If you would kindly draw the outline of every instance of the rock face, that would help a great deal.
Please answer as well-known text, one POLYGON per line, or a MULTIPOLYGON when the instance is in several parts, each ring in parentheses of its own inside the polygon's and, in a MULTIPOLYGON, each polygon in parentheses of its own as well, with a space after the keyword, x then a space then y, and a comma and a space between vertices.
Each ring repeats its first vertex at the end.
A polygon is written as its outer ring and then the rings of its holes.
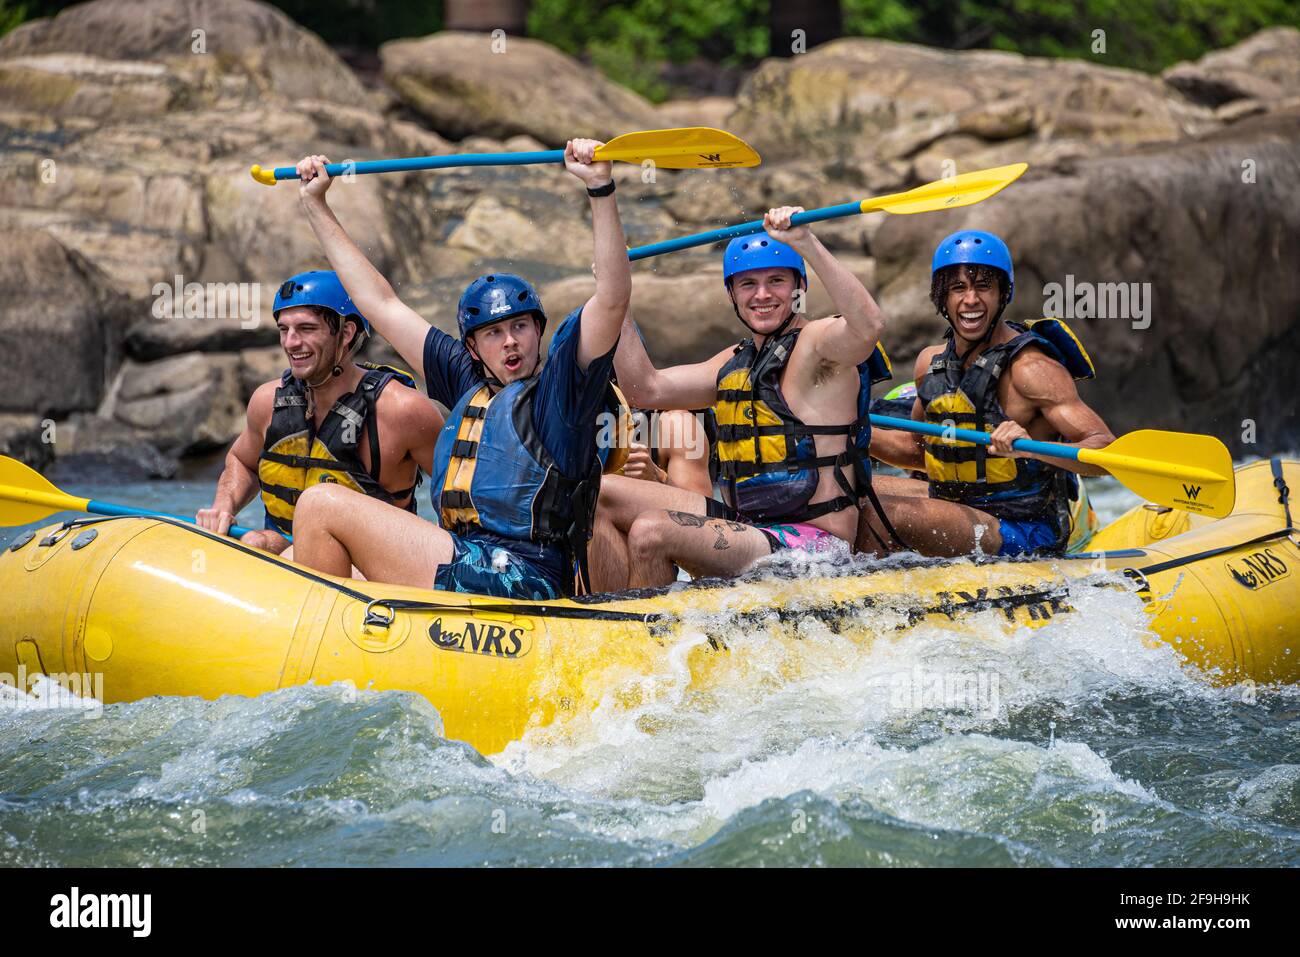
MULTIPOLYGON (((926 265, 936 240, 963 224, 1001 230, 1018 256, 1016 316, 1042 311, 1049 282, 1151 283, 1151 324, 1144 330, 1118 319, 1075 319, 1104 376, 1088 395, 1117 428, 1154 425, 1240 436, 1242 419, 1255 418, 1260 451, 1300 444, 1296 405, 1284 386, 1295 363, 1300 297, 1294 267, 1300 221, 1294 189, 1300 145, 1300 31, 1274 29, 1156 77, 1079 61, 1052 61, 991 52, 949 52, 861 39, 835 41, 796 58, 760 64, 735 96, 654 106, 543 43, 511 37, 497 54, 485 34, 445 33, 383 47, 384 90, 370 92, 322 42, 270 6, 248 0, 93 0, 0 37, 0 231, 0 332, 19 370, 0 397, 0 444, 31 457, 125 462, 130 474, 167 474, 177 455, 219 448, 237 433, 250 390, 283 369, 270 309, 276 286, 290 274, 326 265, 300 214, 292 181, 268 190, 247 177, 250 163, 285 165, 310 151, 341 161, 389 156, 543 150, 577 134, 601 136, 703 121, 745 135, 765 157, 759 169, 673 172, 615 164, 620 209, 630 246, 758 217, 771 205, 820 206, 895 191, 954 172, 1025 160, 1033 167, 1015 186, 987 203, 937 216, 865 216, 818 224, 816 234, 870 285, 892 316, 886 345, 904 379, 917 349, 943 331, 926 300, 926 265), (32 423, 58 419, 53 449, 30 447, 32 423)), ((517 166, 354 177, 329 193, 338 217, 411 307, 448 332, 461 289, 483 271, 516 271, 540 285, 553 328, 592 291, 590 213, 580 185, 560 167, 517 166)), ((699 361, 743 333, 723 293, 715 246, 645 261, 634 267, 634 308, 658 362, 699 361)), ((815 280, 808 310, 819 315, 832 307, 815 280)), ((408 365, 374 342, 370 357, 408 365)))
POLYGON ((1279 27, 1262 31, 1234 47, 1209 53, 1196 62, 1178 64, 1163 73, 1164 81, 1197 102, 1212 106, 1247 98, 1268 101, 1300 96, 1300 29, 1279 27))
POLYGON ((420 39, 391 41, 380 48, 384 79, 439 134, 457 139, 477 133, 500 138, 525 133, 552 147, 559 147, 576 135, 607 139, 621 133, 654 128, 655 109, 649 102, 540 41, 509 37, 495 42, 490 34, 449 31, 420 39))
POLYGON ((113 350, 112 320, 106 322, 94 269, 47 233, 18 228, 6 235, 5 252, 0 261, 0 336, 7 345, 7 364, 22 373, 6 375, 6 388, 0 392, 0 411, 31 412, 49 416, 95 407, 105 384, 107 355, 113 350))
POLYGON ((181 454, 206 451, 224 446, 235 438, 243 427, 245 405, 240 379, 239 356, 188 353, 141 365, 128 359, 119 372, 119 378, 99 414, 151 436, 161 451, 181 454))
POLYGON ((247 0, 98 0, 73 6, 53 18, 38 20, 19 26, 0 41, 0 57, 53 53, 88 53, 113 61, 170 61, 196 72, 217 72, 243 80, 250 101, 267 92, 295 98, 309 97, 349 103, 364 99, 364 90, 352 71, 317 36, 303 29, 275 7, 247 0))
POLYGON ((11 457, 39 471, 45 469, 53 458, 53 444, 47 426, 50 422, 34 415, 0 414, 0 454, 11 457))
POLYGON ((900 159, 953 136, 966 136, 987 144, 1014 140, 1022 153, 1034 143, 1065 139, 1095 150, 1182 139, 1211 125, 1210 113, 1175 94, 1158 79, 1138 72, 1077 61, 1034 58, 993 51, 954 52, 874 40, 846 39, 825 44, 800 57, 765 61, 743 84, 731 122, 735 132, 771 158, 806 155, 812 141, 820 151, 880 160, 900 159))

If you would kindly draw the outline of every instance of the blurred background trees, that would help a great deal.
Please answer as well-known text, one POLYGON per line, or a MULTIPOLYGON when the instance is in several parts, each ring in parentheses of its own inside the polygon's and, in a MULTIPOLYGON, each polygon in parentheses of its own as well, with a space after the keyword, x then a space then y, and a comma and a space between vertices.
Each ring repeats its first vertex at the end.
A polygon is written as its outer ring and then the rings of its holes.
MULTIPOLYGON (((743 71, 765 56, 790 56, 800 41, 806 49, 838 36, 867 36, 953 49, 990 48, 1032 55, 1076 57, 1153 71, 1239 41, 1265 26, 1300 25, 1300 3, 1295 0, 270 0, 276 6, 335 46, 356 51, 372 50, 387 39, 424 35, 441 29, 504 30, 543 39, 597 66, 609 75, 657 101, 674 92, 730 92, 743 71), (1105 30, 1105 55, 1093 53, 1096 30, 1105 30)), ((64 0, 0 0, 0 33, 29 18, 51 15, 72 4, 64 0)))

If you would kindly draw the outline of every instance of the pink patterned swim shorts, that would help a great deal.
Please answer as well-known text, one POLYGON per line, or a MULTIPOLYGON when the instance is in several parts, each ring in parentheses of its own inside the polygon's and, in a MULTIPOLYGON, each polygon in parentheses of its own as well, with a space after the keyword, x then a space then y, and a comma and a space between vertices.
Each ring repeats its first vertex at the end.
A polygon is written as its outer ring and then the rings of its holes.
POLYGON ((793 524, 779 524, 759 525, 755 526, 766 535, 773 553, 785 549, 794 549, 812 553, 821 552, 833 546, 838 537, 815 526, 803 522, 793 524))

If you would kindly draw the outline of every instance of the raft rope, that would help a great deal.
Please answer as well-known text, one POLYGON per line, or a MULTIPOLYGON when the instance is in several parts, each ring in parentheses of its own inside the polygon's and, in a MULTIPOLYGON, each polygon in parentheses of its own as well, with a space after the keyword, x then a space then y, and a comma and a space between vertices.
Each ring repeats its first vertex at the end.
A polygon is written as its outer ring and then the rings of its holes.
MULTIPOLYGON (((302 568, 279 561, 278 557, 188 523, 160 516, 154 520, 197 534, 310 580, 366 605, 363 625, 385 628, 391 625, 398 611, 430 611, 460 613, 491 613, 549 618, 639 623, 647 626, 678 621, 680 616, 657 613, 640 613, 584 607, 572 607, 516 602, 474 604, 376 598, 302 568), (388 609, 386 617, 376 609, 388 609)), ((1284 476, 1281 459, 1272 458, 1271 467, 1287 527, 1250 540, 1205 551, 1138 569, 1125 569, 1126 573, 1147 576, 1296 533, 1289 507, 1290 491, 1284 476)), ((981 597, 908 611, 909 625, 931 614, 953 615, 957 612, 1002 608, 1009 613, 1013 607, 1049 602, 1055 605, 1061 601, 1062 587, 1056 586, 1049 589, 991 597, 981 597)), ((878 603, 872 596, 823 608, 802 609, 794 614, 813 614, 821 618, 837 617, 854 608, 872 608, 878 603)), ((61 524, 61 531, 119 519, 123 516, 110 516, 67 520, 61 524)), ((666 594, 672 586, 644 590, 623 597, 627 600, 666 594)), ((693 582, 690 587, 719 587, 735 583, 724 579, 708 579, 693 582)), ((773 609, 783 621, 789 613, 782 609, 773 609)), ((599 600, 596 596, 586 596, 586 601, 599 600)), ((747 613, 741 617, 751 617, 756 613, 747 613)))

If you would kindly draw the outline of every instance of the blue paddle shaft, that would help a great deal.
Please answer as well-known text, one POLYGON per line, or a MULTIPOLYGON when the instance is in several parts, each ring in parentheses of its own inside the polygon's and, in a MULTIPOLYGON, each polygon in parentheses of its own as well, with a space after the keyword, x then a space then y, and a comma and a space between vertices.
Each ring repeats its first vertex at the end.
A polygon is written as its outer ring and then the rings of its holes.
MULTIPOLYGON (((90 500, 87 505, 86 510, 93 514, 117 516, 162 517, 193 524, 193 518, 174 514, 90 500)), ((254 530, 233 524, 227 532, 232 537, 241 538, 246 534, 254 530)))
MULTIPOLYGON (((763 222, 761 219, 629 249, 629 260, 634 261, 763 231, 763 222)), ((802 225, 860 214, 862 210, 860 202, 849 202, 795 214, 791 218, 792 225, 802 225)))
MULTIPOLYGON (((349 163, 330 163, 325 166, 326 172, 332 177, 350 173, 359 174, 379 173, 460 167, 522 165, 531 165, 564 162, 564 150, 545 151, 447 155, 378 160, 349 163)), ((273 175, 276 180, 297 179, 298 175, 296 166, 274 168, 273 175)))
MULTIPOLYGON (((991 445, 991 437, 988 433, 881 415, 872 414, 869 419, 873 425, 940 437, 945 437, 983 445, 991 445)), ((1059 444, 1026 439, 1020 439, 1012 442, 1012 448, 1019 451, 1065 459, 1078 460, 1080 450, 1070 446, 1059 444)))

